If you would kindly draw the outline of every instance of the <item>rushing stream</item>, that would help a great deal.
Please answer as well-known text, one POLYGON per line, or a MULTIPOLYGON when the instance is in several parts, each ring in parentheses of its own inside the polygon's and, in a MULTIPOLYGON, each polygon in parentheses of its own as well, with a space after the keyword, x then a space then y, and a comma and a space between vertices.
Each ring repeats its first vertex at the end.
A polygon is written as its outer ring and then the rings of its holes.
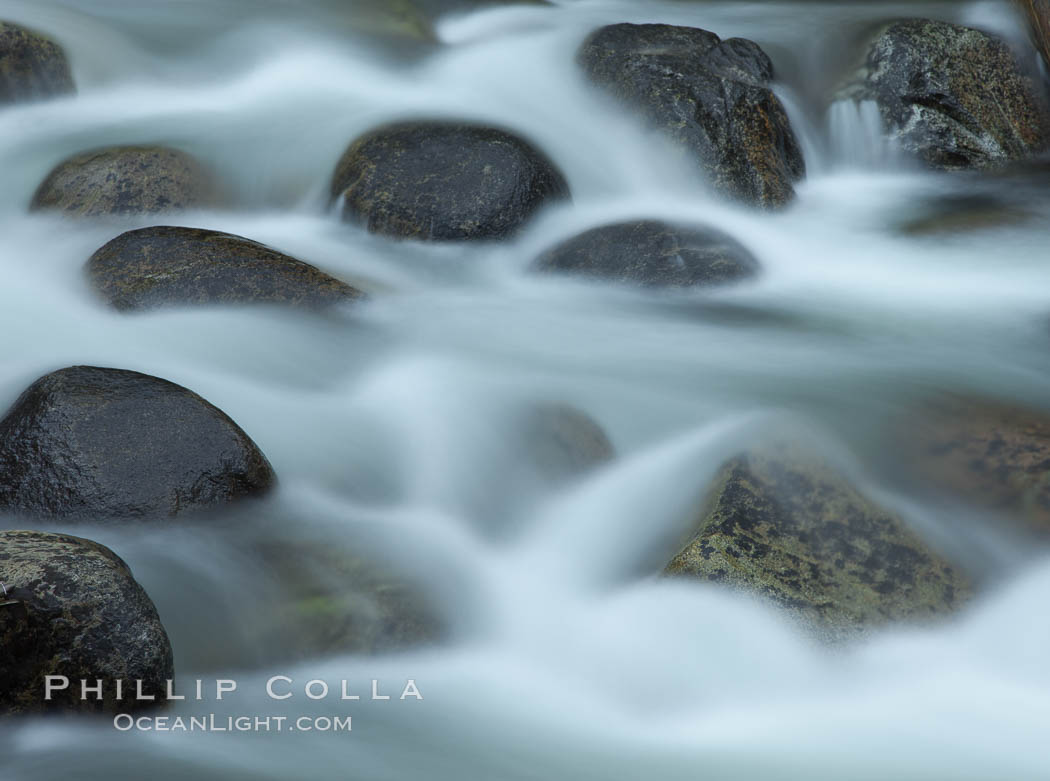
POLYGON ((108 720, 6 723, 0 733, 0 780, 119 778, 440 780, 963 779, 1050 779, 1050 560, 978 513, 925 501, 895 483, 880 433, 884 420, 933 390, 967 391, 1043 407, 1050 396, 1050 195, 1024 224, 963 235, 914 235, 900 226, 959 187, 957 179, 911 168, 885 147, 866 107, 826 107, 829 90, 856 63, 855 41, 873 22, 898 15, 924 15, 982 26, 1019 41, 1023 30, 1007 3, 668 2, 593 0, 475 9, 432 2, 437 41, 415 43, 378 33, 350 0, 0 0, 0 17, 49 32, 71 56, 78 95, 0 111, 0 407, 46 371, 77 364, 132 368, 188 386, 231 415, 266 452, 281 480, 275 496, 232 520, 74 530, 118 551, 154 600, 172 640, 179 684, 236 678, 237 697, 176 704, 170 714, 353 715, 353 733, 167 734, 117 731, 108 720), (768 606, 710 587, 656 578, 649 558, 676 538, 715 470, 751 435, 772 425, 804 427, 855 481, 983 579, 982 596, 944 625, 883 631, 844 647, 822 647, 768 606), (349 313, 314 314, 265 308, 178 310, 129 317, 105 310, 80 272, 86 257, 118 232, 175 218, 77 221, 25 209, 38 183, 56 163, 80 149, 124 143, 164 143, 190 152, 217 171, 236 209, 178 215, 177 223, 245 235, 301 258, 373 294, 349 313), (620 21, 669 21, 756 40, 769 52, 809 170, 792 208, 775 215, 735 207, 708 192, 653 137, 589 88, 572 60, 579 43, 595 26, 620 21), (332 167, 350 140, 385 120, 408 116, 473 118, 515 129, 541 147, 567 176, 574 200, 546 211, 512 242, 473 246, 396 243, 342 223, 326 207, 332 167), (447 641, 418 651, 282 663, 260 645, 254 624, 281 583, 244 553, 260 540, 304 539, 371 552, 413 573, 449 624, 447 641), (557 241, 620 217, 700 218, 738 238, 765 266, 757 281, 718 290, 664 296, 525 273, 530 260, 557 241), (601 422, 619 457, 582 481, 558 488, 527 480, 508 489, 513 417, 533 402, 569 404, 601 422), (263 687, 274 674, 293 678, 294 698, 275 702, 263 687), (331 697, 313 702, 301 690, 314 677, 333 682, 331 697), (363 697, 348 704, 337 697, 343 678, 363 697), (411 678, 425 699, 397 699, 411 678), (372 678, 394 699, 368 698, 372 678))

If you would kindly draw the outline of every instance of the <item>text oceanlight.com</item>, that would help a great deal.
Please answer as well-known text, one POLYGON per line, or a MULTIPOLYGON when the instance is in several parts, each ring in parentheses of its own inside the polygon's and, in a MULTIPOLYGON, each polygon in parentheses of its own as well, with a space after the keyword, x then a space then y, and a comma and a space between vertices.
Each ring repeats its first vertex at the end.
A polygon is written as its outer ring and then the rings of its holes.
POLYGON ((251 732, 284 733, 300 732, 349 733, 353 730, 351 716, 306 716, 292 717, 272 715, 268 716, 220 716, 213 714, 186 717, 176 716, 133 716, 129 714, 120 714, 114 718, 114 727, 121 732, 135 731, 144 732, 203 732, 222 733, 251 732))

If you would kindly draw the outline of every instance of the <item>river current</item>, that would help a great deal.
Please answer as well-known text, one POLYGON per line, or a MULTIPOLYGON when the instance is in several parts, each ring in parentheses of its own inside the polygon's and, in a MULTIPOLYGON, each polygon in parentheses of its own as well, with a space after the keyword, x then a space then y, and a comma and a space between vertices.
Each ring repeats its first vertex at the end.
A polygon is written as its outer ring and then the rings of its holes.
POLYGON ((188 386, 225 411, 261 446, 281 479, 277 495, 239 519, 144 528, 75 528, 119 552, 152 597, 172 639, 180 688, 206 681, 206 699, 175 704, 169 716, 353 716, 353 732, 121 732, 108 722, 45 721, 6 725, 0 735, 0 780, 120 778, 434 780, 974 780, 1050 778, 1049 560, 987 518, 915 497, 883 474, 882 422, 926 393, 949 389, 1043 407, 1050 395, 1050 196, 1024 224, 961 235, 916 235, 901 226, 960 187, 958 179, 913 168, 886 149, 865 107, 827 107, 828 92, 853 66, 862 32, 883 18, 922 15, 982 26, 1020 43, 1023 29, 1007 3, 661 2, 590 0, 482 8, 430 1, 435 41, 418 42, 385 34, 354 0, 0 0, 0 17, 49 32, 71 56, 78 95, 0 111, 0 407, 44 372, 77 363, 134 369, 188 386), (944 625, 881 631, 845 647, 822 647, 769 606, 712 587, 656 578, 649 557, 677 536, 719 466, 754 432, 781 425, 805 427, 863 490, 892 507, 985 582, 980 597, 944 625), (777 87, 805 151, 808 174, 792 207, 774 216, 733 206, 704 189, 653 136, 587 86, 573 54, 589 30, 617 21, 681 23, 759 41, 777 65, 777 87), (470 118, 513 128, 539 145, 566 175, 574 200, 547 210, 513 241, 483 246, 399 244, 340 222, 325 201, 334 164, 352 138, 401 116, 470 118), (369 290, 371 300, 347 313, 317 314, 269 309, 173 310, 131 317, 107 311, 93 296, 80 268, 94 250, 125 229, 173 222, 250 236, 369 290), (305 539, 372 552, 414 574, 451 625, 446 642, 417 651, 280 663, 271 659, 252 628, 279 583, 243 553, 256 540, 305 539), (765 271, 755 282, 719 290, 663 296, 526 274, 531 259, 560 240, 624 216, 700 220, 732 234, 760 259, 765 271), (78 221, 26 211, 36 186, 56 163, 83 148, 159 142, 189 151, 217 172, 233 208, 157 218, 78 221), (515 456, 510 421, 533 402, 570 404, 602 424, 618 458, 582 481, 555 489, 536 482, 506 490, 505 471, 515 456), (287 701, 266 696, 268 678, 292 678, 287 701), (333 685, 328 699, 309 700, 302 687, 313 678, 333 685), (237 695, 214 702, 215 679, 237 680, 237 695), (410 678, 424 697, 397 699, 410 678), (339 699, 343 679, 362 700, 339 699), (372 680, 391 700, 371 699, 372 680))

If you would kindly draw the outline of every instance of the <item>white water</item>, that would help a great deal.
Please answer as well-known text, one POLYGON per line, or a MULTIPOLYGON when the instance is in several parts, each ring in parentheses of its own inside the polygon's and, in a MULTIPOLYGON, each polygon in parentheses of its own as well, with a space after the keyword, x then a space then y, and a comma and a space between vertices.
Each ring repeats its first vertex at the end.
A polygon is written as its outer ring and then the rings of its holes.
POLYGON ((0 328, 0 403, 9 403, 35 376, 80 362, 140 370, 185 384, 228 412, 263 447, 281 478, 280 493, 252 518, 226 523, 146 529, 75 529, 118 550, 153 597, 173 640, 179 679, 237 677, 241 688, 233 702, 180 705, 173 713, 353 715, 352 735, 121 734, 107 724, 6 724, 0 736, 0 778, 21 781, 74 778, 633 779, 1050 779, 1050 622, 1045 621, 1050 561, 979 516, 964 524, 955 510, 921 502, 878 475, 879 421, 930 389, 972 390, 1039 405, 1050 392, 1048 211, 1028 225, 956 238, 909 238, 896 229, 932 198, 955 192, 956 180, 891 166, 842 135, 849 122, 820 133, 827 89, 853 66, 849 41, 871 21, 908 12, 1018 28, 1004 4, 658 3, 564 0, 553 7, 504 8, 442 18, 438 46, 392 45, 356 31, 352 2, 2 0, 0 16, 51 31, 70 51, 81 92, 76 98, 0 111, 0 328), (771 610, 708 587, 654 579, 651 558, 677 536, 713 471, 756 431, 784 421, 814 431, 856 479, 988 581, 984 597, 945 627, 881 634, 854 648, 818 648, 771 610), (181 215, 177 223, 225 230, 267 242, 376 293, 350 317, 253 310, 168 312, 133 318, 110 313, 94 300, 79 271, 94 248, 144 220, 82 223, 25 214, 33 189, 55 162, 87 146, 136 142, 172 143, 208 161, 227 183, 236 211, 181 215), (593 26, 622 20, 681 22, 760 41, 775 59, 812 173, 793 208, 778 217, 739 210, 711 197, 658 142, 587 89, 573 66, 573 50, 593 26), (497 247, 431 247, 392 243, 341 224, 323 208, 328 176, 347 142, 372 125, 404 115, 470 116, 514 127, 541 145, 567 174, 575 202, 545 214, 516 241, 497 247), (416 574, 453 625, 453 638, 437 651, 259 667, 251 623, 276 585, 245 556, 245 541, 255 536, 304 538, 379 552, 416 574), (705 220, 736 236, 761 259, 766 272, 754 285, 669 299, 525 275, 524 267, 544 247, 596 224, 636 215, 705 220), (536 400, 572 403, 602 422, 621 455, 611 467, 563 492, 508 491, 499 468, 517 455, 506 434, 515 413, 536 400), (278 672, 296 679, 418 681, 425 702, 269 701, 261 683, 278 672))

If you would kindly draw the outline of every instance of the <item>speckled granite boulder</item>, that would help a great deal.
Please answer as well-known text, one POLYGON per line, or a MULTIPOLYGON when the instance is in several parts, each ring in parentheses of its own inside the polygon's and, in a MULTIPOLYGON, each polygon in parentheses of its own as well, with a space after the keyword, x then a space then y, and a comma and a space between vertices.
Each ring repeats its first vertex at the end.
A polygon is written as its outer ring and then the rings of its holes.
POLYGON ((583 44, 576 58, 592 82, 633 108, 695 159, 704 176, 721 192, 739 201, 770 208, 783 206, 794 198, 793 184, 805 175, 805 161, 783 105, 770 89, 773 73, 772 62, 756 43, 740 38, 721 40, 716 34, 702 29, 658 24, 617 24, 598 29, 583 44))
POLYGON ((951 170, 987 168, 1022 159, 1047 148, 1050 143, 1050 122, 1045 91, 1021 68, 1006 43, 978 30, 938 21, 915 19, 892 23, 877 36, 857 77, 839 93, 839 99, 875 100, 892 143, 933 168, 951 170))
POLYGON ((93 286, 110 305, 122 312, 174 306, 256 303, 275 303, 315 308, 346 302, 362 297, 360 292, 314 267, 249 239, 220 232, 192 228, 159 226, 130 231, 114 239, 95 252, 86 264, 86 271, 93 286))
POLYGON ((53 210, 80 217, 95 217, 105 215, 160 213, 206 206, 212 201, 214 193, 211 178, 199 162, 184 152, 163 147, 127 146, 90 151, 71 157, 56 166, 37 189, 30 206, 31 211, 53 210))
POLYGON ((971 588, 965 576, 930 549, 900 518, 869 501, 818 456, 785 444, 772 444, 741 455, 725 467, 700 518, 694 537, 666 568, 667 574, 721 583, 765 597, 787 610, 827 639, 837 639, 890 622, 925 622, 956 609, 968 596, 971 588))
POLYGON ((44 36, 16 25, 0 21, 0 105, 54 97, 74 93, 75 88, 69 64, 62 48, 44 36))
POLYGON ((370 231, 391 236, 436 241, 500 239, 514 234, 541 208, 552 201, 568 197, 568 187, 562 175, 542 152, 526 141, 506 131, 492 127, 450 122, 400 122, 374 130, 353 143, 338 163, 331 185, 332 200, 341 199, 344 219, 365 224, 370 231))
POLYGON ((0 714, 70 711, 120 713, 161 705, 167 681, 174 677, 171 645, 154 606, 125 563, 110 550, 94 542, 72 536, 31 531, 0 531, 0 630, 0 714), (45 676, 65 676, 70 682, 67 688, 53 690, 51 701, 45 700, 45 676), (102 680, 102 700, 91 694, 84 700, 80 682, 85 679, 90 687, 102 680), (158 698, 153 701, 137 699, 138 680, 144 695, 158 698), (123 681, 124 699, 117 701, 117 680, 123 681))
POLYGON ((536 271, 568 274, 586 278, 651 287, 672 288, 719 285, 755 276, 760 266, 749 251, 725 233, 702 226, 675 225, 655 220, 646 220, 614 224, 592 229, 561 244, 543 254, 532 266, 536 271))
POLYGON ((186 388, 161 379, 131 371, 81 366, 53 372, 32 383, 0 422, 0 512, 47 518, 105 520, 114 519, 172 517, 264 494, 276 483, 272 467, 255 444, 226 414, 186 388))

